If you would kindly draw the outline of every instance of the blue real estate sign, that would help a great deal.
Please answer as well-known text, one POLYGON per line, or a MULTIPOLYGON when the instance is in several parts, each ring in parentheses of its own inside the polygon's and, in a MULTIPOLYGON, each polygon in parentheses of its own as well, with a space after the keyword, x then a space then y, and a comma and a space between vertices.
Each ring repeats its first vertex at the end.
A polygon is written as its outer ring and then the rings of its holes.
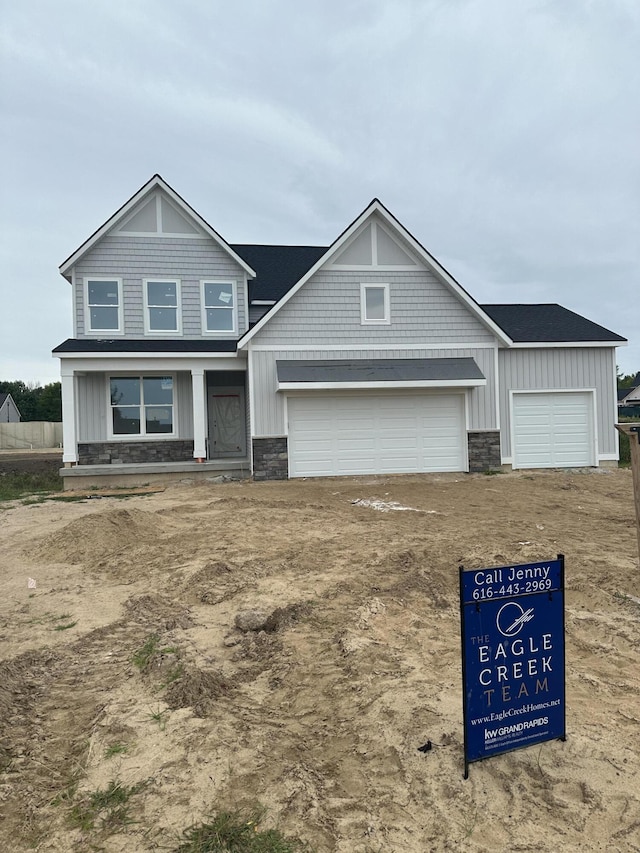
POLYGON ((557 559, 528 564, 469 570, 460 567, 460 591, 462 638, 464 714, 465 778, 468 774, 468 764, 504 752, 565 736, 564 593, 564 558, 560 555, 557 559))

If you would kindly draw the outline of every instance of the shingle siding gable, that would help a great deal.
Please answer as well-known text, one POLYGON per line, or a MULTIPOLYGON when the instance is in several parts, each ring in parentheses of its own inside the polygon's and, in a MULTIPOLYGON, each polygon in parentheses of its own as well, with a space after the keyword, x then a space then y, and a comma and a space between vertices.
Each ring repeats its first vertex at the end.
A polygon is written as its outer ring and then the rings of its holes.
POLYGON ((86 335, 84 308, 84 278, 92 276, 122 278, 123 288, 124 333, 126 337, 139 338, 144 335, 144 320, 143 279, 157 277, 181 280, 182 321, 183 337, 202 337, 200 280, 204 279, 237 281, 238 319, 240 334, 247 328, 244 279, 244 270, 210 238, 165 238, 161 236, 141 236, 129 237, 118 234, 108 234, 88 252, 75 267, 75 304, 77 337, 86 335))
POLYGON ((285 343, 314 345, 333 344, 402 344, 493 342, 495 338, 466 307, 429 271, 334 270, 322 268, 287 302, 279 309, 253 339, 254 346, 285 343), (387 325, 361 325, 361 283, 389 283, 391 323, 387 325))

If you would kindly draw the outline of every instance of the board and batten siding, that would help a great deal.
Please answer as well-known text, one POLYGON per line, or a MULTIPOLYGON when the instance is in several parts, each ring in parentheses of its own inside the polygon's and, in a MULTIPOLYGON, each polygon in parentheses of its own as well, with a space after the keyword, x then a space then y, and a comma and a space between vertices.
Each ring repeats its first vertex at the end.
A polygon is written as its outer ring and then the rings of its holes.
POLYGON ((194 338, 203 337, 201 309, 200 280, 234 280, 237 286, 238 326, 240 335, 247 329, 247 317, 245 272, 231 257, 210 238, 196 239, 155 236, 128 236, 121 234, 107 234, 74 267, 75 292, 74 297, 75 325, 77 337, 86 337, 84 278, 122 278, 124 336, 137 339, 145 337, 144 316, 143 279, 156 277, 160 279, 179 279, 181 283, 182 338, 194 338))
POLYGON ((590 348, 560 348, 512 349, 499 351, 500 397, 500 415, 502 427, 502 451, 503 461, 512 461, 511 433, 510 391, 549 391, 595 389, 596 407, 597 457, 614 458, 618 451, 617 438, 614 423, 616 418, 615 381, 615 348, 590 348))
MULTIPOLYGON (((496 349, 492 347, 481 348, 405 349, 390 348, 385 350, 322 350, 286 350, 270 351, 254 350, 250 352, 251 367, 250 374, 253 415, 252 435, 256 437, 281 436, 286 434, 286 426, 284 422, 284 394, 277 392, 276 360, 295 360, 373 359, 408 358, 455 358, 470 357, 474 359, 487 380, 487 386, 470 389, 468 396, 468 429, 497 429, 497 390, 495 386, 495 371, 496 349)), ((435 389, 445 394, 446 388, 435 389)))
POLYGON ((426 269, 385 271, 377 270, 347 270, 321 269, 288 301, 254 337, 255 346, 273 344, 342 345, 346 347, 356 344, 386 345, 392 348, 394 344, 487 343, 494 341, 494 336, 448 289, 435 275, 426 269), (390 325, 361 324, 360 287, 362 283, 388 283, 390 298, 390 325))
MULTIPOLYGON (((109 373, 98 372, 88 373, 77 377, 78 441, 83 442, 108 441, 107 429, 109 389, 109 373)), ((177 433, 173 438, 192 439, 194 434, 193 425, 192 380, 189 372, 182 371, 174 374, 175 380, 174 407, 177 433)), ((145 371, 129 371, 130 375, 153 374, 153 370, 149 369, 145 371)), ((113 373, 123 373, 114 369, 113 373)), ((158 439, 163 438, 159 434, 158 439)))

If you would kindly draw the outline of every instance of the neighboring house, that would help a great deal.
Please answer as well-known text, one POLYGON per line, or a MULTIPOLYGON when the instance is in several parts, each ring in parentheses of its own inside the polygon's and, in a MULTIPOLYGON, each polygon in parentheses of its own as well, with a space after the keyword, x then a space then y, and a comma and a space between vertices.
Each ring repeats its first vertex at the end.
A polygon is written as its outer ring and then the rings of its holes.
POLYGON ((62 264, 60 271, 73 287, 73 337, 53 350, 61 362, 66 487, 84 477, 96 482, 149 481, 157 477, 251 473, 256 479, 443 471, 480 471, 507 465, 517 468, 597 466, 617 461, 615 348, 625 339, 558 305, 479 305, 378 200, 373 200, 328 248, 229 244, 157 174, 62 264))
POLYGON ((10 393, 0 392, 0 423, 17 423, 21 421, 21 415, 10 393))
POLYGON ((640 372, 633 378, 632 387, 622 389, 618 389, 617 394, 619 414, 626 415, 632 415, 640 413, 640 372))

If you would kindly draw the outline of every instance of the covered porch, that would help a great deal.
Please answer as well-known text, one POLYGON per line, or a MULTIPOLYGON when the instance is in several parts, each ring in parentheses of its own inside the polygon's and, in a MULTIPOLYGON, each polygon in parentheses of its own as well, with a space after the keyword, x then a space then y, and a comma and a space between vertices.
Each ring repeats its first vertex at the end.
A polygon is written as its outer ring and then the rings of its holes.
POLYGON ((92 357, 85 352, 82 357, 61 357, 63 420, 63 467, 60 472, 66 489, 82 489, 97 486, 128 486, 185 479, 234 478, 250 476, 251 463, 248 451, 248 408, 246 404, 246 360, 233 354, 207 354, 207 358, 179 353, 150 358, 128 353, 121 358, 92 357))

